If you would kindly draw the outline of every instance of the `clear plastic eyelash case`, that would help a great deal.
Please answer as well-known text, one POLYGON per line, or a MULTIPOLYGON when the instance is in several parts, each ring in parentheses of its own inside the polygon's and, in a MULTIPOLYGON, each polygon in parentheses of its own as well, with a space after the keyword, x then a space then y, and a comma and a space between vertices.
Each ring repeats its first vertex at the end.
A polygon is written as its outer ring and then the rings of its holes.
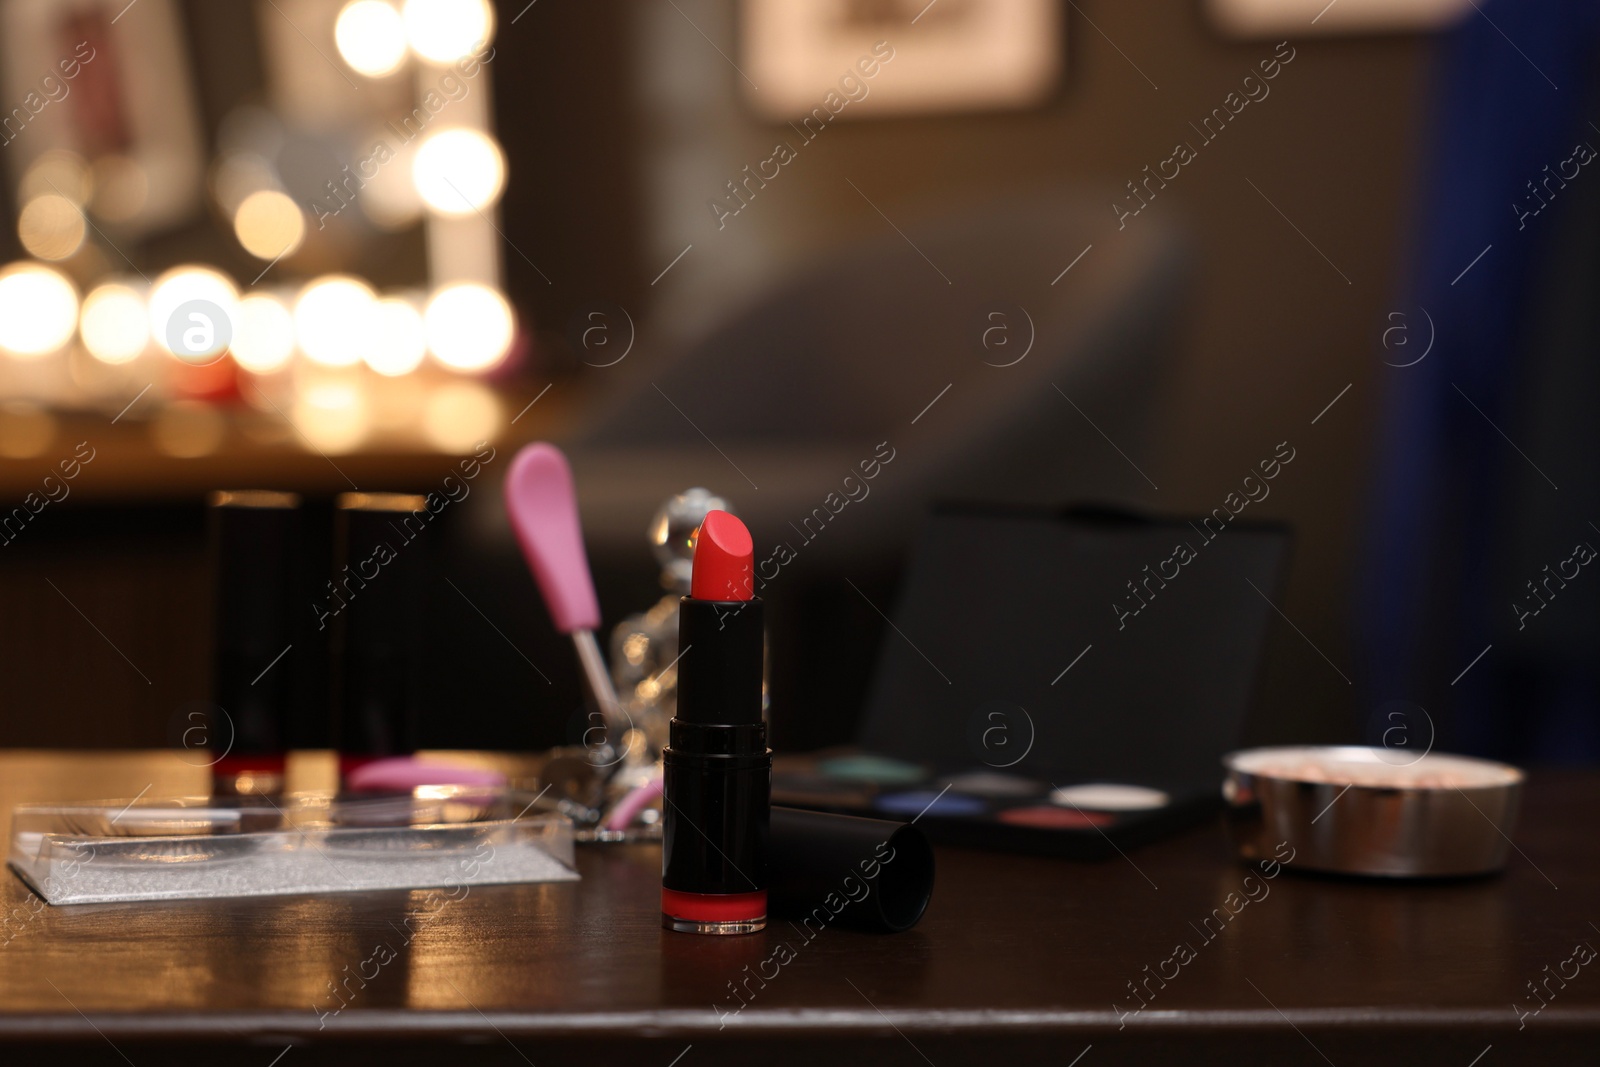
POLYGON ((284 796, 200 797, 18 806, 12 814, 9 864, 48 904, 68 904, 576 881, 573 825, 565 816, 538 810, 536 795, 503 788, 448 786, 420 788, 411 794, 346 796, 301 792, 284 796))

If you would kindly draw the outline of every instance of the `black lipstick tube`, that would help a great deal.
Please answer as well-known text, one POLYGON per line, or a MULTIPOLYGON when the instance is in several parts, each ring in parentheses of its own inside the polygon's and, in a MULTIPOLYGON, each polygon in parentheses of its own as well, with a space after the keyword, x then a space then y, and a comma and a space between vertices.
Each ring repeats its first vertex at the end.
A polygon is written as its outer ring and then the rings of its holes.
POLYGON ((212 681, 213 700, 222 721, 213 723, 185 722, 184 743, 192 736, 204 736, 221 753, 211 760, 215 795, 278 793, 285 785, 288 718, 295 699, 296 661, 272 670, 298 639, 293 621, 299 617, 300 570, 297 551, 301 502, 296 494, 259 490, 212 492, 208 504, 215 584, 215 641, 212 681))
POLYGON ((767 920, 767 866, 772 761, 762 715, 763 635, 762 600, 712 601, 684 597, 680 604, 680 657, 677 705, 663 759, 663 927, 682 932, 729 935, 763 930, 767 920))
POLYGON ((327 583, 327 600, 319 608, 320 615, 331 615, 336 675, 335 743, 338 750, 341 781, 359 767, 378 758, 413 754, 420 745, 421 717, 420 673, 423 660, 422 608, 427 561, 425 531, 433 517, 425 496, 389 493, 341 493, 336 502, 337 557, 335 577, 327 583))

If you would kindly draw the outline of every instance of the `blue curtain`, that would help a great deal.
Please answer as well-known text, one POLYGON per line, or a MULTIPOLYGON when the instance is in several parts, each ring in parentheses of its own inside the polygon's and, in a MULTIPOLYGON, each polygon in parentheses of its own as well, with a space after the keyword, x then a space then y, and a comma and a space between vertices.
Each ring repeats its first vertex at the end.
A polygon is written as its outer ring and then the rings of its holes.
POLYGON ((1600 110, 1593 62, 1600 53, 1600 0, 1474 0, 1476 7, 1441 43, 1420 183, 1415 195, 1413 261, 1394 309, 1404 315, 1409 344, 1383 354, 1393 364, 1415 358, 1432 332, 1433 350, 1416 366, 1380 368, 1385 408, 1372 453, 1376 481, 1356 629, 1368 707, 1403 699, 1425 706, 1439 733, 1436 747, 1535 762, 1600 761, 1600 561, 1552 584, 1544 565, 1570 575, 1575 544, 1600 543, 1600 492, 1595 471, 1600 454, 1599 323, 1590 309, 1600 301, 1600 158, 1580 163, 1579 144, 1600 148, 1600 110))

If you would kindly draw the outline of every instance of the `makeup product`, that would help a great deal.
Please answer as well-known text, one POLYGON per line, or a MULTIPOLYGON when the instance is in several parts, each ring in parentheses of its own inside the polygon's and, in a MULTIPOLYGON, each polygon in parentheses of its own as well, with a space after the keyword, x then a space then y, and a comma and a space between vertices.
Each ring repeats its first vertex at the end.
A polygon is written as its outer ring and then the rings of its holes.
POLYGON ((553 445, 541 442, 525 446, 512 461, 503 489, 510 520, 557 631, 571 635, 586 685, 586 691, 606 735, 606 746, 594 746, 590 759, 608 766, 618 762, 612 754, 623 742, 630 723, 621 708, 594 634, 600 623, 600 610, 585 552, 571 469, 563 453, 553 445))
POLYGON ((654 801, 662 795, 662 779, 659 773, 651 776, 628 792, 622 800, 616 804, 604 821, 604 830, 611 832, 625 832, 639 816, 653 805, 654 801))
POLYGON ((883 795, 875 802, 874 807, 879 812, 911 818, 917 818, 925 814, 937 816, 963 816, 984 814, 989 808, 982 798, 946 790, 914 790, 883 795))
POLYGON ((337 683, 336 741, 342 779, 361 766, 379 758, 409 755, 420 746, 420 697, 418 673, 422 658, 422 605, 426 542, 420 536, 431 518, 424 496, 392 493, 346 493, 336 498, 336 572, 328 587, 337 683))
POLYGON ((1146 517, 1102 510, 1050 510, 946 505, 928 519, 916 539, 882 646, 854 759, 825 753, 808 768, 783 763, 774 777, 775 802, 911 820, 934 842, 1078 858, 1102 858, 1214 818, 1222 807, 1220 758, 1233 747, 1247 711, 1289 545, 1282 525, 1247 521, 1223 509, 1195 520, 1146 517), (865 803, 817 793, 806 772, 871 791, 865 803))
POLYGON ((1172 798, 1160 790, 1120 783, 1087 783, 1078 785, 1058 787, 1050 793, 1050 802, 1062 806, 1103 811, 1153 811, 1169 806, 1172 798))
POLYGON ((922 766, 891 758, 865 753, 853 753, 823 759, 817 767, 821 773, 836 780, 885 786, 914 784, 927 778, 927 770, 922 766))
POLYGON ((1241 859, 1254 863, 1284 859, 1280 849, 1292 850, 1291 868, 1378 877, 1444 877, 1488 874, 1505 867, 1525 775, 1511 765, 1467 757, 1399 748, 1348 746, 1299 746, 1246 750, 1226 756, 1228 775, 1223 788, 1228 807, 1228 823, 1241 859))
POLYGON ((1048 788, 1047 784, 1023 776, 985 770, 974 770, 950 776, 945 783, 958 792, 978 796, 996 798, 1026 798, 1037 797, 1048 788))
POLYGON ((765 928, 767 920, 767 858, 772 761, 762 714, 763 636, 762 601, 753 595, 753 547, 750 533, 737 518, 715 509, 707 515, 697 534, 690 594, 680 602, 679 697, 663 759, 664 782, 662 924, 675 931, 711 934, 749 933, 765 928))
POLYGON ((773 796, 774 802, 800 808, 834 811, 864 811, 869 809, 877 791, 874 786, 836 780, 814 770, 814 762, 808 757, 786 757, 774 755, 773 796))
POLYGON ((995 816, 1002 824, 1050 830, 1099 830, 1117 825, 1115 817, 1107 813, 1049 806, 1033 806, 1004 809, 995 816))
POLYGON ((919 923, 931 900, 936 867, 932 847, 917 826, 878 819, 861 818, 781 807, 771 808, 770 904, 773 917, 792 921, 807 939, 831 924, 884 933, 904 932, 919 923))
POLYGON ((299 498, 295 494, 257 490, 215 491, 209 498, 209 523, 215 581, 215 639, 212 682, 213 714, 184 723, 183 745, 200 737, 216 755, 212 763, 213 791, 219 795, 279 792, 284 784, 288 721, 295 694, 293 667, 277 663, 295 641, 295 625, 305 607, 296 597, 300 590, 297 546, 299 498))
MULTIPOLYGON (((1083 859, 1108 858, 1136 845, 1165 836, 1215 814, 1219 803, 1215 786, 1172 793, 1131 783, 1090 783, 1053 789, 1048 784, 980 769, 942 777, 926 775, 916 784, 887 783, 876 785, 840 780, 831 789, 825 784, 835 779, 819 769, 833 761, 793 755, 776 762, 773 779, 773 798, 775 803, 848 815, 912 821, 933 840, 945 844, 1083 859)), ((781 847, 774 830, 773 849, 781 847)))
POLYGON ((354 769, 345 777, 344 784, 351 792, 377 792, 410 793, 420 788, 470 786, 505 787, 506 775, 496 770, 434 760, 425 760, 414 757, 393 757, 374 760, 354 769))
POLYGON ((278 797, 136 798, 130 801, 20 805, 11 812, 8 864, 51 905, 446 887, 465 895, 472 886, 528 882, 577 881, 572 824, 534 794, 486 785, 436 786, 423 795, 354 798, 327 792, 297 792, 278 797))

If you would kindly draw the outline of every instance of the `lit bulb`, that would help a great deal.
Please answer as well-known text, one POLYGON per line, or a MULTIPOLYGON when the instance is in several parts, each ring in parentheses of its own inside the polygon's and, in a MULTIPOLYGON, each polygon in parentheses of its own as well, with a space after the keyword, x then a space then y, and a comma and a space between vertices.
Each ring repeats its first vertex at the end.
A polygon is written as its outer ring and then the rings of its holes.
POLYGON ((251 255, 264 260, 276 260, 293 252, 302 242, 305 232, 304 217, 298 205, 284 193, 276 190, 261 190, 249 194, 240 204, 234 216, 235 234, 240 243, 251 255))
POLYGON ((359 280, 345 276, 328 276, 306 287, 297 299, 294 310, 295 331, 300 346, 311 361, 328 367, 344 367, 359 363, 372 344, 372 324, 375 297, 371 289, 359 280))
POLYGON ((286 367, 292 355, 295 343, 295 327, 293 317, 283 302, 267 294, 256 293, 245 297, 240 303, 238 330, 231 349, 234 359, 241 368, 256 374, 272 373, 286 367))
POLYGON ((476 382, 457 381, 430 392, 423 412, 422 427, 425 438, 438 450, 449 453, 468 452, 478 442, 493 439, 499 432, 502 413, 499 403, 490 389, 476 382))
POLYGON ((17 227, 20 241, 29 253, 41 259, 58 260, 68 258, 82 245, 86 230, 85 220, 79 207, 66 197, 50 193, 33 198, 26 203, 19 215, 17 227))
POLYGON ((70 340, 78 320, 78 295, 72 283, 59 272, 39 264, 19 263, 0 271, 0 348, 22 358, 35 358, 58 350, 70 340))
POLYGON ((412 49, 424 59, 440 65, 450 64, 472 53, 475 48, 490 41, 494 33, 494 12, 488 0, 406 0, 403 10, 405 29, 412 49))
POLYGON ((418 147, 412 166, 412 175, 417 191, 429 208, 445 216, 466 216, 490 206, 498 199, 504 187, 506 172, 504 156, 496 142, 484 133, 468 128, 452 128, 431 135, 418 147))
POLYGON ((339 14, 335 26, 335 39, 339 53, 352 69, 363 75, 374 78, 386 76, 399 68, 406 55, 406 27, 400 14, 391 4, 380 0, 354 0, 345 5, 339 14))
POLYGON ((130 362, 143 352, 149 340, 148 314, 143 300, 136 291, 123 284, 107 283, 91 291, 83 301, 79 329, 85 347, 96 360, 114 365, 130 362))
POLYGON ((491 368, 503 359, 510 347, 514 331, 514 318, 511 308, 502 295, 487 286, 475 283, 460 283, 440 289, 430 300, 423 318, 429 347, 438 361, 448 367, 462 371, 481 371, 491 368))
POLYGON ((366 362, 373 370, 382 375, 392 377, 406 374, 414 370, 421 364, 426 352, 426 337, 422 316, 407 300, 392 297, 380 300, 375 309, 373 342, 365 355, 366 362))
POLYGON ((163 348, 186 362, 202 365, 211 362, 228 348, 234 333, 233 326, 238 307, 238 293, 231 279, 213 269, 197 266, 181 266, 168 271, 157 278, 149 299, 150 333, 163 348))

